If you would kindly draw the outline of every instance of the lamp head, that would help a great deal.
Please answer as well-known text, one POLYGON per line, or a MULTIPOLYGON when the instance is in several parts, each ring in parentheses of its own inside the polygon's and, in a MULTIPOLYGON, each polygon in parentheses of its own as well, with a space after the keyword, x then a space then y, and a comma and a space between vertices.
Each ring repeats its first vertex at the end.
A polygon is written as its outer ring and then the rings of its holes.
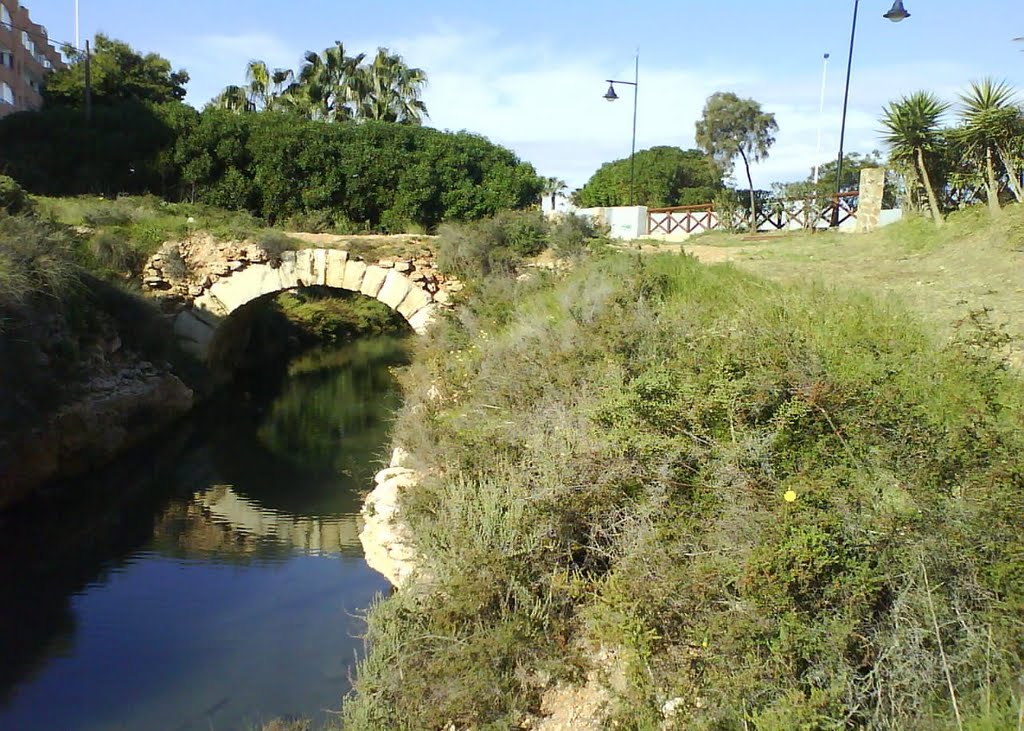
POLYGON ((905 10, 902 0, 895 0, 895 1, 892 7, 883 17, 893 22, 899 22, 910 17, 910 13, 905 10))
POLYGON ((619 98, 616 92, 615 92, 613 83, 610 82, 609 88, 603 98, 610 102, 613 102, 619 98))

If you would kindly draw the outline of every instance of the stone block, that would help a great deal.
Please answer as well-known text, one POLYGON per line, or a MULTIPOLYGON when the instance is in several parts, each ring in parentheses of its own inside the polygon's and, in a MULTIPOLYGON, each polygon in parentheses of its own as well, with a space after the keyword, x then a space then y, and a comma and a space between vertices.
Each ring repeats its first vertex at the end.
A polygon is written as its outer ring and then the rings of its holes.
POLYGON ((411 317, 422 308, 431 303, 432 298, 429 293, 418 287, 412 286, 407 295, 399 305, 397 309, 400 314, 407 319, 411 317))
POLYGON ((342 285, 343 288, 351 291, 359 292, 362 280, 367 268, 365 262, 351 260, 347 262, 342 285))
POLYGON ((413 330, 418 334, 425 334, 437 316, 438 308, 436 304, 432 303, 418 310, 408 321, 413 330))
POLYGON ((194 309, 194 314, 201 319, 211 324, 215 324, 228 315, 229 311, 222 302, 210 292, 208 292, 200 297, 195 299, 193 303, 194 309))
POLYGON ((348 254, 346 251, 333 249, 327 251, 325 281, 325 285, 330 287, 341 288, 344 276, 348 254))
POLYGON ((296 252, 296 278, 300 286, 312 286, 318 284, 315 269, 313 251, 309 249, 305 249, 296 252))
POLYGON ((317 249, 313 251, 311 266, 311 274, 315 280, 315 284, 319 286, 326 286, 327 264, 327 250, 323 249, 317 249))
POLYGON ((391 269, 388 274, 382 287, 376 298, 393 309, 397 309, 399 305, 406 296, 413 285, 406 277, 391 269))
POLYGON ((371 265, 367 267, 360 288, 360 292, 365 295, 372 297, 377 297, 388 275, 388 270, 375 266, 371 265))

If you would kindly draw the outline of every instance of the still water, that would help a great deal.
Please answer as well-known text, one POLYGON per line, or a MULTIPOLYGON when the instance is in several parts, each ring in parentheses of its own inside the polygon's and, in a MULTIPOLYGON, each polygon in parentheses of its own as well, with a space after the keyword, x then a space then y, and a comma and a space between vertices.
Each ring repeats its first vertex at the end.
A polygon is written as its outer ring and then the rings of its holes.
POLYGON ((375 337, 341 349, 313 352, 290 364, 287 374, 262 375, 101 473, 81 479, 0 518, 0 728, 4 731, 246 731, 273 717, 308 717, 319 727, 339 708, 362 649, 360 613, 389 585, 365 564, 358 538, 359 499, 386 458, 389 426, 400 399, 391 368, 405 363, 406 351, 401 339, 375 337))

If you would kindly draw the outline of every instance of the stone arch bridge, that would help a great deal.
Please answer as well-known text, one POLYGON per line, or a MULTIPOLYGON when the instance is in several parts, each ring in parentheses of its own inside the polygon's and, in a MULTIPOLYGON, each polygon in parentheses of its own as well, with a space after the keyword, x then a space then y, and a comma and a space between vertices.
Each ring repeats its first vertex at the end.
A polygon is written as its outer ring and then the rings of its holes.
MULTIPOLYGON (((174 316, 174 331, 183 347, 200 357, 206 358, 219 326, 235 311, 258 298, 301 287, 320 286, 345 290, 375 298, 403 316, 415 332, 424 334, 441 308, 447 304, 449 291, 462 286, 438 274, 431 259, 384 259, 371 263, 350 257, 349 252, 340 249, 318 248, 286 251, 273 258, 257 247, 238 247, 233 250, 221 248, 222 257, 184 279, 176 280, 167 273, 169 253, 156 254, 147 265, 143 282, 156 296, 175 297, 179 310, 174 316)), ((189 249, 183 245, 179 255, 190 265, 189 249)))

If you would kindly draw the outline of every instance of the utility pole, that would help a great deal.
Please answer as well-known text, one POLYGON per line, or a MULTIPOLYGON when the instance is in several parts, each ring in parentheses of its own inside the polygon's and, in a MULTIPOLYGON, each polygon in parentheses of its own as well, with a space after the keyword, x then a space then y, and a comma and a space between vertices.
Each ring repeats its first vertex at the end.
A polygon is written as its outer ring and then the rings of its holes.
POLYGON ((86 121, 90 123, 92 116, 92 95, 91 72, 91 50, 90 43, 87 39, 86 46, 84 73, 85 83, 85 113, 86 121))
POLYGON ((79 0, 75 0, 75 15, 74 13, 75 21, 75 44, 76 52, 80 47, 80 25, 79 4, 79 0))

